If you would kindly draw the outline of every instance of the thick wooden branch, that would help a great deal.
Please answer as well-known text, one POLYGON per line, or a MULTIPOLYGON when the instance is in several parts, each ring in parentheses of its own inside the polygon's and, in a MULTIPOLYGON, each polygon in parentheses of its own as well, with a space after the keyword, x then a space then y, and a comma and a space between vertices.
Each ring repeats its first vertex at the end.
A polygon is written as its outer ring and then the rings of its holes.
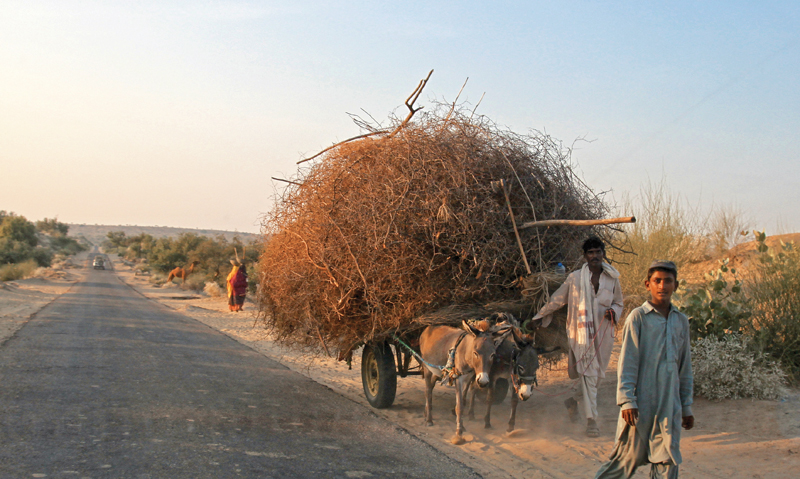
POLYGON ((421 80, 418 86, 406 100, 405 104, 409 110, 409 114, 407 116, 395 130, 390 133, 388 137, 392 137, 408 124, 408 123, 417 111, 421 110, 424 107, 414 108, 415 103, 419 97, 431 76, 434 71, 433 68, 425 79, 421 80))
POLYGON ((519 249, 526 268, 527 274, 530 275, 531 271, 524 248, 519 234, 516 222, 511 206, 510 200, 506 189, 504 180, 502 178, 500 181, 500 186, 503 191, 510 216, 514 230, 519 249))
POLYGON ((535 221, 524 223, 518 227, 519 229, 523 229, 531 227, 543 227, 567 225, 570 226, 591 226, 615 224, 628 223, 635 223, 636 221, 635 217, 631 216, 632 217, 626 217, 592 220, 573 220, 559 219, 535 221))

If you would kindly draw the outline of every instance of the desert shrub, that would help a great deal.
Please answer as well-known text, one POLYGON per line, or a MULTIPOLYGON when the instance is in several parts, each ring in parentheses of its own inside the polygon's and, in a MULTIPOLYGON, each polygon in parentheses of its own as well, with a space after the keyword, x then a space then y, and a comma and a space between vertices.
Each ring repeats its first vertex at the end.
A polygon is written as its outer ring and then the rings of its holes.
POLYGON ((752 223, 741 209, 733 205, 721 205, 713 210, 707 223, 707 235, 709 242, 708 248, 711 255, 715 257, 721 256, 735 246, 753 238, 749 233, 752 227, 752 223))
POLYGON ((205 283, 203 291, 211 297, 214 298, 219 298, 226 295, 225 291, 215 282, 209 281, 205 283))
POLYGON ((682 289, 674 297, 674 303, 689 317, 692 340, 711 336, 721 339, 732 333, 741 333, 748 325, 752 315, 750 302, 743 292, 742 283, 738 278, 736 269, 728 267, 729 261, 725 259, 720 261, 719 268, 706 274, 704 283, 687 291, 685 288, 690 288, 685 281, 681 282, 682 289))
POLYGON ((755 235, 758 242, 759 260, 754 269, 753 279, 747 290, 752 300, 753 310, 752 326, 754 339, 759 348, 782 364, 793 381, 800 379, 800 250, 792 243, 781 243, 780 249, 772 250, 766 244, 766 235, 762 232, 755 235))
POLYGON ((0 216, 0 264, 19 263, 32 259, 40 266, 45 267, 50 266, 54 255, 58 254, 68 256, 87 249, 85 245, 72 238, 66 237, 69 226, 54 219, 47 219, 33 223, 21 216, 3 212, 0 216))
POLYGON ((621 208, 626 214, 633 214, 637 219, 636 223, 622 226, 615 242, 622 245, 622 250, 609 250, 609 256, 621 274, 620 279, 623 291, 626 312, 641 304, 650 297, 643 285, 649 265, 656 259, 671 260, 675 262, 680 272, 683 266, 704 259, 707 241, 703 234, 704 219, 700 217, 698 210, 692 207, 683 199, 669 190, 665 177, 658 183, 649 182, 641 186, 637 197, 624 197, 621 208))
POLYGON ((55 237, 66 237, 70 228, 67 224, 59 222, 56 218, 50 219, 46 218, 35 223, 36 230, 42 233, 55 237))
POLYGON ((770 360, 768 355, 749 348, 750 339, 737 334, 729 334, 720 339, 713 335, 694 341, 692 348, 692 364, 694 376, 694 388, 695 394, 714 400, 743 398, 774 399, 781 395, 786 376, 779 366, 778 362, 770 360))
POLYGON ((108 232, 103 245, 105 252, 120 254, 124 258, 131 261, 146 262, 146 266, 138 267, 144 272, 148 271, 154 274, 149 281, 158 284, 163 284, 169 272, 176 267, 188 267, 193 261, 197 262, 191 276, 187 279, 186 286, 199 291, 203 289, 206 282, 213 281, 224 287, 226 277, 231 267, 230 261, 237 257, 249 264, 255 264, 261 251, 261 245, 257 242, 244 243, 236 236, 230 243, 223 235, 212 238, 192 233, 183 233, 174 238, 168 237, 157 238, 145 233, 129 237, 123 232, 108 232))
POLYGON ((26 278, 32 276, 33 274, 39 266, 35 260, 28 260, 18 263, 0 265, 0 281, 11 281, 26 278))

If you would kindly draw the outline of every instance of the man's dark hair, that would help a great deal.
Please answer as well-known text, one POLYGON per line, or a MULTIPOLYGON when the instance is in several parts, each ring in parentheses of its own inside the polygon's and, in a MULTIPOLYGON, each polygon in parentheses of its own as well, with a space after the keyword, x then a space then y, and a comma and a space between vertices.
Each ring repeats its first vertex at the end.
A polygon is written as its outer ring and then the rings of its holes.
POLYGON ((599 237, 595 236, 591 236, 585 240, 582 246, 584 254, 591 249, 599 248, 605 252, 605 245, 603 241, 599 237))

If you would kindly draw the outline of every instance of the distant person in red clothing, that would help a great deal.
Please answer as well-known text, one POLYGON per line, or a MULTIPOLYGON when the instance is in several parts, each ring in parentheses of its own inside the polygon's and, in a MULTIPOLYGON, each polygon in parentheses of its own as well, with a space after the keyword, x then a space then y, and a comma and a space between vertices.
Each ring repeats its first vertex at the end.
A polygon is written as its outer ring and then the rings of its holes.
POLYGON ((245 266, 246 265, 242 264, 235 268, 228 277, 229 307, 231 311, 242 311, 246 295, 248 283, 248 278, 245 266))

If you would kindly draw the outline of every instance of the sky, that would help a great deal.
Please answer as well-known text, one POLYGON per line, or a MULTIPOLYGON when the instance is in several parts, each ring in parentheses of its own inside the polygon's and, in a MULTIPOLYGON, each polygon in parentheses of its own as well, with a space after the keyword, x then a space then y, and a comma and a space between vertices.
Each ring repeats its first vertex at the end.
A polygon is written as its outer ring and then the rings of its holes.
POLYGON ((260 232, 261 215, 270 209, 275 193, 285 186, 270 177, 290 178, 297 170, 296 161, 360 132, 347 113, 384 120, 392 113, 405 116, 404 100, 430 69, 435 70, 417 105, 431 107, 434 101, 452 102, 468 78, 459 100, 478 107, 477 112, 518 133, 543 130, 570 147, 577 174, 612 203, 635 198, 645 183, 664 181, 673 193, 705 208, 722 205, 736 207, 759 228, 779 232, 800 231, 800 2, 596 1, 455 2, 179 1, 0 1, 0 208, 35 220, 55 217, 66 223, 150 225, 260 232))

